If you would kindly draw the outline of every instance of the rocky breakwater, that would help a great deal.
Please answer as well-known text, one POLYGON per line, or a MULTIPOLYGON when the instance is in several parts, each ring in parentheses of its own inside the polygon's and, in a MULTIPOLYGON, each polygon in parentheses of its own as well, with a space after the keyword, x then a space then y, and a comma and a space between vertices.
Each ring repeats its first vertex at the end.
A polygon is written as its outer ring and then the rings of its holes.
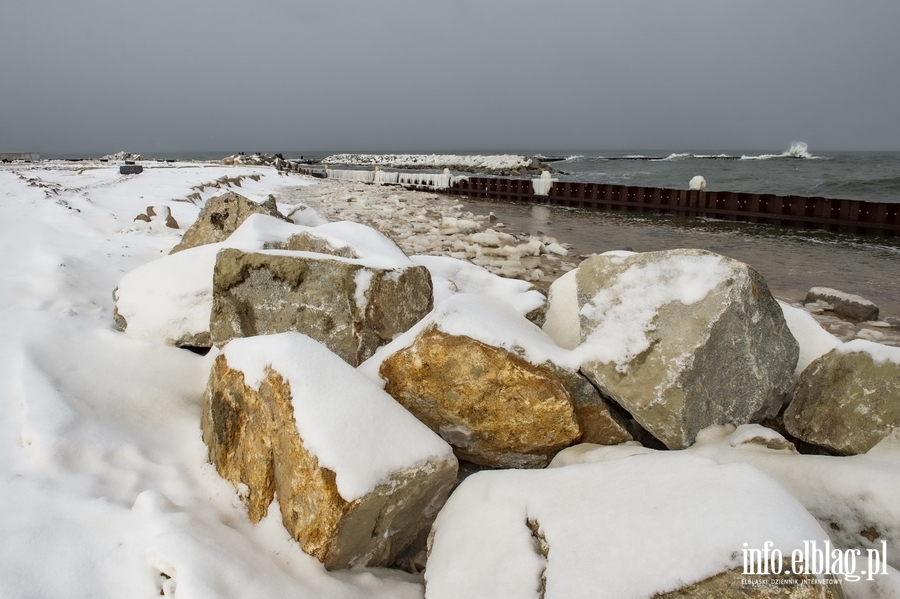
MULTIPOLYGON (((836 489, 827 482, 789 491, 749 466, 715 464, 752 459, 745 445, 786 454, 791 443, 776 433, 755 424, 753 439, 733 439, 731 449, 705 441, 715 430, 776 418, 786 404, 784 424, 825 451, 890 453, 890 438, 898 428, 893 390, 869 382, 894 377, 895 356, 879 348, 824 342, 814 320, 774 301, 761 277, 748 266, 708 252, 685 250, 640 254, 617 252, 592 257, 551 285, 549 300, 529 282, 499 276, 474 263, 446 255, 409 256, 388 237, 368 226, 346 221, 303 226, 265 213, 252 213, 225 238, 175 252, 125 275, 117 291, 117 308, 129 336, 165 343, 204 338, 214 360, 202 406, 201 426, 211 462, 234 486, 254 522, 262 518, 277 495, 283 524, 303 549, 332 569, 361 565, 426 566, 426 597, 535 596, 589 597, 599 587, 645 596, 710 596, 739 584, 742 548, 771 542, 784 554, 827 536, 808 510, 834 531, 842 546, 869 549, 882 532, 900 529, 900 513, 853 505, 865 524, 815 502, 819 489, 844 502, 866 502, 856 489, 836 489), (807 403, 836 419, 826 400, 830 392, 844 398, 862 388, 848 408, 879 413, 873 437, 846 451, 844 441, 814 439, 801 428, 822 429, 807 403), (855 369, 863 384, 843 388, 817 373, 832 347, 841 358, 863 349, 872 363, 855 369), (613 453, 587 464, 577 460, 542 470, 563 452, 594 453, 597 447, 613 453), (499 471, 477 472, 453 490, 459 457, 499 471), (634 440, 654 447, 687 450, 654 454, 634 440), (795 378, 799 354, 808 366, 795 378), (337 343, 336 331, 352 332, 337 343)), ((764 456, 760 460, 785 487, 808 479, 764 456)), ((839 585, 815 595, 783 594, 750 596, 841 597, 839 585)), ((769 590, 800 592, 785 583, 769 590)))
POLYGON ((536 158, 518 155, 442 155, 402 154, 335 154, 323 159, 322 163, 327 165, 372 166, 402 169, 446 169, 467 173, 489 174, 499 176, 540 175, 544 170, 553 170, 550 166, 536 158))

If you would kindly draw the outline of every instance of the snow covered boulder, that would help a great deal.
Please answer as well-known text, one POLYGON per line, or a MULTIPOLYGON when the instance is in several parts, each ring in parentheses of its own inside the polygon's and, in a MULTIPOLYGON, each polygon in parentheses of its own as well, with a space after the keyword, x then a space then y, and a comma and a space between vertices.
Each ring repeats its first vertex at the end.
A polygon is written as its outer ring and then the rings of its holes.
POLYGON ((213 304, 213 276, 217 254, 222 248, 235 248, 247 252, 269 249, 301 250, 342 257, 369 258, 394 267, 411 267, 412 263, 397 245, 374 229, 356 223, 337 222, 311 227, 293 224, 264 214, 251 214, 227 240, 186 249, 150 262, 126 274, 120 281, 114 293, 116 304, 114 316, 117 326, 130 337, 180 346, 211 347, 210 316, 213 304))
POLYGON ((756 469, 745 465, 718 465, 707 459, 662 452, 544 470, 518 470, 479 472, 469 477, 456 489, 433 524, 426 576, 426 599, 532 598, 567 599, 678 597, 842 597, 839 591, 823 595, 781 594, 783 584, 764 584, 786 575, 742 575, 744 550, 777 549, 790 562, 792 552, 813 541, 821 549, 828 537, 813 517, 782 487, 756 469), (755 595, 749 584, 742 589, 740 578, 756 580, 768 592, 755 595))
POLYGON ((432 314, 361 367, 366 372, 385 381, 385 390, 453 446, 459 458, 487 466, 513 468, 544 467, 557 451, 580 440, 614 445, 631 439, 622 422, 614 416, 596 390, 576 370, 569 353, 557 346, 513 307, 499 300, 471 294, 457 294, 445 300, 432 314))
POLYGON ((877 321, 879 316, 879 308, 872 302, 860 296, 825 287, 813 287, 808 292, 803 304, 820 302, 828 305, 831 310, 837 314, 858 321, 877 321))
POLYGON ((270 200, 262 204, 258 204, 234 192, 229 192, 209 199, 204 206, 193 225, 185 232, 180 243, 171 250, 171 254, 190 248, 202 245, 224 241, 242 224, 247 217, 253 214, 264 214, 286 220, 284 216, 278 212, 274 198, 270 196, 270 200))
POLYGON ((858 454, 867 452, 895 429, 900 429, 900 349, 861 340, 855 340, 841 345, 811 363, 800 376, 793 400, 784 415, 784 424, 789 433, 807 442, 824 447, 839 454, 858 454))
POLYGON ((317 557, 329 570, 357 565, 387 566, 416 539, 421 541, 456 481, 457 463, 450 447, 369 380, 316 341, 297 333, 232 340, 216 359, 202 403, 202 434, 218 472, 236 486, 253 522, 260 522, 276 494, 284 525, 306 553, 317 557))
POLYGON ((637 422, 671 449, 689 447, 699 430, 714 424, 743 424, 776 415, 793 388, 792 374, 798 359, 798 345, 787 326, 781 310, 760 274, 746 264, 702 250, 674 250, 638 254, 617 252, 593 257, 581 263, 574 278, 574 299, 558 292, 553 300, 568 306, 570 324, 556 327, 564 332, 577 327, 581 344, 574 350, 582 359, 582 371, 606 394, 631 413, 637 422), (577 324, 571 310, 579 309, 577 324))
POLYGON ((210 320, 210 333, 213 344, 220 347, 234 338, 294 331, 302 332, 324 344, 350 364, 356 366, 372 355, 376 349, 408 329, 431 311, 433 304, 431 277, 426 267, 400 264, 390 260, 355 260, 310 253, 273 250, 249 253, 234 249, 224 249, 218 254, 213 275, 213 305, 210 320))

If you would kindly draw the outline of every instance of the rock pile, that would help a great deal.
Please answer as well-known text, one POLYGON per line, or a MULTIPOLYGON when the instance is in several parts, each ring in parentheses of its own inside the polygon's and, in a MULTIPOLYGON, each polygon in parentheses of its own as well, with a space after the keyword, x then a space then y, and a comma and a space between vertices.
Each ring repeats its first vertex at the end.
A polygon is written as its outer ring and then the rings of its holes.
POLYGON ((102 157, 102 160, 111 161, 142 161, 147 159, 138 153, 134 153, 130 152, 121 151, 114 154, 106 155, 102 157))
MULTIPOLYGON (((507 277, 531 278, 526 267, 513 273, 508 263, 534 257, 548 262, 567 251, 554 241, 510 237, 454 207, 449 215, 390 191, 375 202, 342 188, 345 197, 326 211, 372 223, 388 235, 352 221, 302 226, 279 214, 274 202, 259 206, 234 193, 210 200, 175 252, 124 276, 117 290, 117 321, 129 336, 178 345, 211 348, 215 358, 203 402, 202 429, 212 463, 235 487, 254 523, 260 520, 277 494, 283 524, 304 550, 331 569, 363 565, 425 565, 428 597, 532 596, 536 588, 553 596, 585 596, 575 590, 618 584, 703 597, 737 585, 742 543, 773 541, 786 555, 806 540, 826 538, 811 515, 780 486, 747 466, 723 466, 677 452, 650 453, 636 442, 672 449, 693 448, 707 431, 765 421, 826 453, 863 454, 900 430, 900 351, 866 342, 832 343, 833 351, 809 349, 808 323, 776 303, 759 273, 744 264, 706 251, 616 252, 591 257, 551 285, 549 301, 528 282, 507 277), (606 577, 604 567, 648 547, 634 542, 650 511, 671 534, 655 550, 656 574, 621 563, 606 577), (639 454, 601 464, 578 464, 542 471, 561 450, 576 451, 585 442, 639 454), (392 242, 394 211, 412 217, 413 233, 392 242), (468 462, 465 470, 502 469, 471 475, 450 495, 457 478, 457 458, 468 462), (796 378, 798 354, 811 363, 796 378), (400 247, 433 253, 410 257, 400 247), (499 268, 483 256, 504 256, 499 268), (748 505, 735 522, 734 505, 748 505)), ((790 442, 771 431, 757 436, 773 451, 788 451, 790 442)), ((838 587, 821 595, 840 598, 838 587)))
POLYGON ((367 166, 378 166, 402 169, 447 169, 467 173, 489 174, 501 176, 538 175, 547 170, 555 171, 552 167, 536 158, 517 155, 487 155, 483 156, 461 155, 433 155, 397 154, 378 155, 368 154, 337 154, 329 156, 321 161, 325 164, 367 166))
POLYGON ((238 153, 221 159, 220 163, 229 166, 271 166, 280 171, 297 171, 301 168, 299 163, 285 159, 280 153, 275 155, 261 153, 246 155, 243 153, 238 153))

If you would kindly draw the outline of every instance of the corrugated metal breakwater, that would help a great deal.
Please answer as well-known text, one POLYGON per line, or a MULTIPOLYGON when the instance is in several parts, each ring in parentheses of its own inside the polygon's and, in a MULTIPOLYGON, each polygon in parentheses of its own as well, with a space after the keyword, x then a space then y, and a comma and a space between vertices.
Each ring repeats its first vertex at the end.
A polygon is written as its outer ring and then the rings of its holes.
MULTIPOLYGON (((643 214, 652 213, 766 224, 781 226, 871 235, 900 236, 900 204, 796 196, 688 190, 560 181, 554 179, 547 190, 548 179, 516 179, 510 178, 469 176, 454 178, 448 187, 404 184, 404 187, 471 197, 643 214)), ((303 168, 301 172, 320 177, 326 176, 327 170, 303 168)))

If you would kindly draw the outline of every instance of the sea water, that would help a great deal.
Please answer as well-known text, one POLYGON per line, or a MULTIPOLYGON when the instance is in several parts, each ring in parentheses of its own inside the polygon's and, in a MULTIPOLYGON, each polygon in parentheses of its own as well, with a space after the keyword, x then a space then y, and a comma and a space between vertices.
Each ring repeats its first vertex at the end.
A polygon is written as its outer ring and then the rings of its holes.
POLYGON ((685 248, 705 249, 742 261, 752 266, 762 274, 776 297, 790 301, 801 301, 812 286, 825 286, 860 295, 878 304, 883 316, 900 317, 900 238, 865 236, 704 219, 570 208, 483 200, 463 200, 465 208, 477 214, 494 214, 506 231, 551 236, 574 246, 573 252, 582 255, 625 249, 640 252, 685 248))
MULTIPOLYGON (((705 178, 707 191, 724 191, 862 200, 880 202, 900 203, 900 152, 810 152, 805 144, 797 143, 783 153, 768 153, 729 151, 719 152, 588 152, 567 154, 565 158, 547 163, 561 172, 559 179, 564 180, 635 186, 687 189, 690 180, 697 175, 705 178)), ((561 158, 560 153, 549 158, 561 158)))

